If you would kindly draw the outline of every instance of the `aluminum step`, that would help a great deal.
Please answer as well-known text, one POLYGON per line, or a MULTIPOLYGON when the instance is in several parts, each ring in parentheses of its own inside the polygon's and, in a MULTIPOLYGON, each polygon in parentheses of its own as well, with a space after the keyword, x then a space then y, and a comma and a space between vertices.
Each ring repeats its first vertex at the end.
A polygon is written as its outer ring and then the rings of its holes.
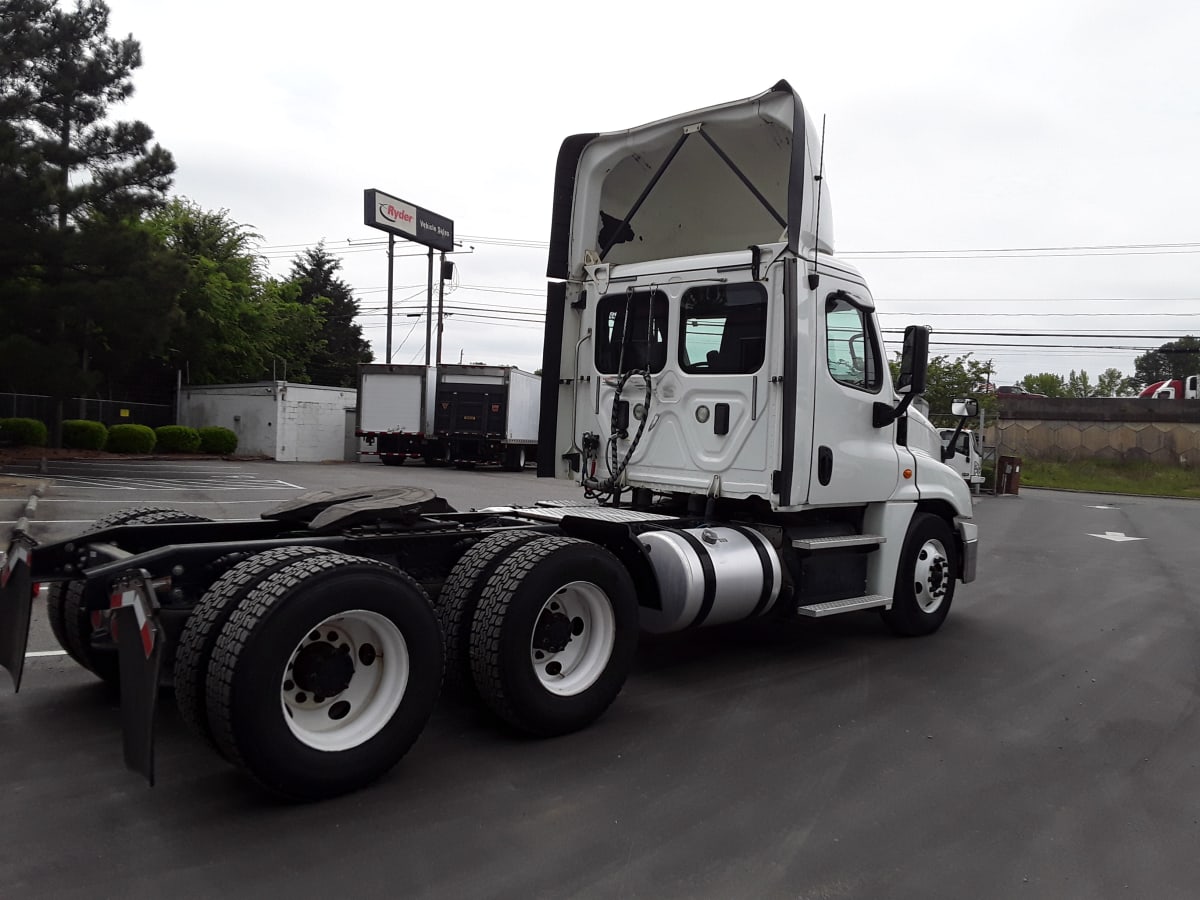
POLYGON ((890 608, 893 598, 882 595, 872 594, 858 597, 847 598, 810 605, 802 605, 797 607, 797 614, 812 617, 820 617, 873 608, 890 608))
POLYGON ((811 551, 833 550, 857 547, 877 546, 886 542, 886 538, 882 535, 868 534, 855 534, 851 535, 844 535, 804 538, 796 538, 790 543, 794 548, 811 551))

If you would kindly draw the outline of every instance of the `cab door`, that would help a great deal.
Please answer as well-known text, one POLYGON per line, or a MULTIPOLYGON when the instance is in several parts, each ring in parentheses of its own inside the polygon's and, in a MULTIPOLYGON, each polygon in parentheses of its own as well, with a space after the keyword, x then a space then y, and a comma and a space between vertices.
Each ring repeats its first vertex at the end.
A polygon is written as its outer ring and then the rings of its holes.
MULTIPOLYGON (((652 346, 661 338, 660 354, 650 353, 648 367, 652 383, 650 402, 646 403, 644 379, 635 375, 624 384, 618 403, 628 403, 628 438, 616 441, 620 456, 637 440, 625 474, 630 484, 700 493, 712 490, 725 497, 769 496, 779 453, 777 400, 768 360, 779 354, 779 288, 767 277, 754 281, 747 266, 744 271, 701 273, 657 278, 651 327, 643 326, 651 296, 635 290, 628 306, 624 298, 598 304, 598 367, 602 373, 630 369, 628 346, 624 363, 616 363, 620 342, 610 337, 621 330, 626 308, 635 334, 646 334, 652 346)), ((596 407, 600 411, 611 410, 617 377, 602 374, 596 407)), ((634 345, 632 356, 635 362, 643 357, 634 345)))
POLYGON ((896 442, 896 423, 877 429, 873 424, 873 408, 876 401, 893 405, 891 382, 874 318, 873 301, 864 285, 840 279, 836 275, 822 274, 817 302, 811 461, 808 503, 814 505, 850 504, 890 499, 900 480, 900 455, 896 442))

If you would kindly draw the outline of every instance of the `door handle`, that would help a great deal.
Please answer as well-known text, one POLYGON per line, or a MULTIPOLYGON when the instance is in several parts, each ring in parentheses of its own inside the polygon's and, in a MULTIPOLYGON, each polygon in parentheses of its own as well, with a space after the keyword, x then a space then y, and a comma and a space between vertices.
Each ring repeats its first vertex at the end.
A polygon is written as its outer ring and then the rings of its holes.
POLYGON ((831 448, 827 446, 820 446, 818 452, 818 480, 822 486, 827 486, 831 481, 833 469, 833 456, 831 448))
POLYGON ((714 415, 714 433, 718 435, 726 435, 729 431, 730 407, 729 403, 716 403, 714 415))

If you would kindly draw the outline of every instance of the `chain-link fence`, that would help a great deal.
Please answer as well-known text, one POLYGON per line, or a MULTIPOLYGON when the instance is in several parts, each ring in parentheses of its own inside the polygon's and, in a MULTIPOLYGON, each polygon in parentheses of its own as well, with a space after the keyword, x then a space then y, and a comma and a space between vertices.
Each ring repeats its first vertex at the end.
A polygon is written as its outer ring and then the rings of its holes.
MULTIPOLYGON (((133 423, 154 427, 175 423, 176 412, 174 406, 170 404, 135 402, 89 398, 72 398, 63 403, 62 413, 63 419, 86 419, 103 422, 106 426, 133 423)), ((56 401, 49 396, 41 395, 0 392, 0 418, 30 418, 39 420, 49 425, 54 419, 56 401)))

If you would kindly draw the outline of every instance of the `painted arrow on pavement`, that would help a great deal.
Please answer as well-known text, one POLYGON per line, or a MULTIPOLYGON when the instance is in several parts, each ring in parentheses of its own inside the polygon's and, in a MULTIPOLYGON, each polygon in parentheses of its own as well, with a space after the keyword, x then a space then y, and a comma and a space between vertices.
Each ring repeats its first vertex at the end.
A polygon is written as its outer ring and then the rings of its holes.
POLYGON ((1129 536, 1121 532, 1110 532, 1102 534, 1088 534, 1091 536, 1115 542, 1124 542, 1145 540, 1147 538, 1129 536))

